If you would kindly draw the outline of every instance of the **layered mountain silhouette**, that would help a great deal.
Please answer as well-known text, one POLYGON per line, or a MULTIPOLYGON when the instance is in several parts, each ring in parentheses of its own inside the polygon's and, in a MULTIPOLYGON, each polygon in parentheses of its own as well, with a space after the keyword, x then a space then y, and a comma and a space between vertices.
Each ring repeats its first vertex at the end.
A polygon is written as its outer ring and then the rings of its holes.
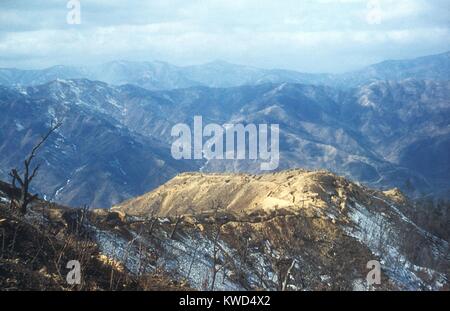
POLYGON ((81 206, 85 204, 107 208, 110 204, 141 193, 164 182, 176 173, 194 166, 173 160, 168 146, 150 138, 135 133, 125 127, 110 114, 114 109, 114 91, 105 84, 79 80, 75 82, 65 82, 57 81, 38 87, 28 88, 26 94, 17 90, 1 89, 2 110, 1 125, 1 149, 4 156, 0 159, 3 177, 7 179, 8 168, 19 166, 23 161, 24 153, 28 152, 54 119, 63 120, 64 125, 51 139, 39 155, 37 160, 41 166, 40 174, 36 177, 35 190, 45 198, 65 203, 71 206, 81 206), (111 107, 105 107, 105 99, 109 95, 111 107))
POLYGON ((310 169, 325 169, 372 187, 384 189, 398 187, 413 197, 428 195, 448 198, 450 169, 450 104, 449 53, 411 60, 383 62, 353 73, 338 75, 304 74, 280 70, 266 70, 217 62, 199 66, 179 67, 159 62, 148 63, 114 62, 90 68, 53 67, 45 70, 28 71, 7 69, 0 70, 0 125, 0 176, 7 180, 10 168, 20 166, 24 156, 53 119, 64 120, 64 124, 40 154, 41 172, 36 180, 34 190, 51 200, 73 206, 87 204, 97 207, 107 207, 155 188, 179 173, 187 171, 259 173, 259 164, 253 161, 175 161, 170 154, 171 127, 180 122, 191 124, 195 115, 202 115, 204 123, 280 123, 280 170, 300 167, 310 169))
POLYGON ((216 61, 200 65, 182 67, 159 61, 148 62, 114 61, 95 66, 56 66, 40 70, 25 70, 5 68, 0 69, 0 84, 8 86, 20 85, 26 86, 43 84, 58 79, 78 79, 83 78, 102 81, 114 85, 132 84, 151 90, 179 89, 196 86, 217 87, 233 87, 247 85, 255 85, 269 83, 285 83, 318 84, 348 88, 357 86, 378 80, 402 80, 412 78, 416 79, 449 80, 450 76, 450 67, 449 63, 450 51, 442 54, 422 57, 416 59, 388 61, 369 66, 357 71, 341 74, 312 74, 299 72, 291 70, 265 69, 228 63, 223 61, 216 61))

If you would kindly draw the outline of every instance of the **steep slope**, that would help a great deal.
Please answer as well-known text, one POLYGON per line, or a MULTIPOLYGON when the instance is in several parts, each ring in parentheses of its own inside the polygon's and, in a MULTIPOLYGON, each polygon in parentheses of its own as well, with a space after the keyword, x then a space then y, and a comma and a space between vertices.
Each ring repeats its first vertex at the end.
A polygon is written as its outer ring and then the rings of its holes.
POLYGON ((0 291, 26 291, 30 290, 41 291, 95 291, 112 290, 116 291, 127 290, 188 290, 187 286, 177 282, 169 276, 157 271, 136 275, 127 270, 123 264, 108 257, 102 252, 91 229, 100 223, 108 224, 107 216, 95 223, 95 215, 99 218, 98 213, 83 209, 74 209, 39 200, 32 203, 25 216, 10 208, 9 200, 12 193, 16 192, 7 184, 0 181, 0 234, 2 241, 2 246, 0 250, 0 291), (66 279, 71 269, 67 268, 68 261, 77 260, 80 264, 80 284, 69 284, 66 279))
MULTIPOLYGON (((428 193, 445 193, 446 168, 448 164, 447 150, 444 150, 449 117, 450 87, 448 82, 407 80, 396 82, 375 82, 350 91, 339 91, 328 87, 293 84, 269 84, 223 89, 196 88, 152 93, 129 87, 122 88, 128 101, 135 102, 137 110, 129 107, 124 123, 142 134, 160 138, 171 143, 170 128, 180 122, 192 124, 193 115, 202 115, 205 124, 212 122, 220 124, 229 123, 280 124, 280 169, 300 167, 312 169, 326 169, 362 182, 373 187, 398 187, 412 195, 418 196, 428 193), (439 139, 438 149, 430 147, 440 164, 432 160, 435 156, 430 156, 424 161, 407 150, 423 139, 423 145, 431 144, 434 139, 439 139), (414 158, 423 163, 427 169, 416 170, 416 166, 411 163, 414 158), (175 108, 178 114, 170 113, 175 108), (412 157, 408 159, 405 152, 412 157)), ((258 172, 260 166, 253 161, 218 161, 210 160, 203 166, 202 171, 258 172)), ((424 147, 423 152, 428 153, 424 147)))
POLYGON ((71 205, 87 204, 105 207, 130 197, 141 194, 161 184, 179 172, 200 169, 205 172, 259 172, 260 166, 253 161, 174 161, 170 153, 171 127, 180 122, 192 125, 194 115, 202 115, 204 123, 280 124, 280 169, 303 167, 309 169, 325 169, 377 188, 399 188, 411 195, 437 194, 442 197, 448 197, 448 143, 450 88, 449 82, 408 80, 396 82, 375 82, 350 91, 341 91, 328 87, 297 84, 268 84, 230 88, 214 88, 198 87, 179 90, 154 92, 131 85, 116 87, 100 82, 85 80, 59 80, 42 86, 6 88, 0 88, 0 101, 4 112, 1 116, 0 175, 6 178, 10 169, 20 163, 39 134, 45 131, 53 118, 66 119, 62 135, 55 140, 47 153, 42 154, 43 170, 51 169, 44 175, 39 176, 39 191, 49 199, 71 205), (80 183, 74 183, 78 175, 80 183))
MULTIPOLYGON (((205 282, 210 286, 214 282, 216 289, 284 289, 298 290, 321 289, 362 290, 369 289, 443 289, 449 286, 448 268, 450 263, 448 242, 428 233, 408 219, 400 210, 409 206, 408 200, 396 191, 380 192, 362 187, 327 172, 314 172, 294 170, 272 174, 260 175, 203 174, 199 173, 182 174, 150 193, 115 206, 112 210, 127 215, 135 221, 157 216, 160 221, 156 228, 167 232, 165 236, 172 236, 171 240, 161 239, 159 244, 166 254, 160 262, 189 280, 193 286, 201 288, 205 282), (382 268, 382 286, 368 287, 365 281, 366 265, 369 260, 379 260, 382 268), (213 281, 214 266, 221 267, 219 282, 213 281), (214 241, 219 231, 218 255, 214 256, 214 241), (192 263, 193 256, 199 260, 192 263)), ((153 234, 160 237, 164 234, 153 228, 153 234)), ((142 241, 153 241, 146 234, 142 241)))
MULTIPOLYGON (((390 162, 410 169, 422 175, 433 188, 440 190, 449 190, 444 184, 448 184, 450 151, 449 145, 450 137, 450 81, 414 80, 410 80, 383 82, 373 82, 360 88, 351 96, 347 97, 343 115, 346 121, 353 123, 355 127, 367 140, 375 152, 390 162)), ((403 183, 410 182, 406 179, 398 187, 405 187, 403 183)))
POLYGON ((172 159, 168 147, 155 140, 131 132, 110 115, 112 110, 117 110, 114 91, 102 83, 93 83, 82 79, 76 83, 57 81, 42 86, 23 89, 1 89, 0 105, 2 112, 0 116, 0 151, 2 155, 0 159, 1 175, 6 180, 10 168, 19 167, 25 156, 54 119, 63 120, 63 125, 44 147, 35 162, 42 165, 36 180, 36 191, 44 195, 48 199, 74 206, 81 206, 85 204, 97 207, 108 207, 129 197, 140 194, 159 185, 186 168, 192 168, 189 163, 177 162, 172 159))
POLYGON ((82 289, 86 290, 113 289, 162 289, 183 290, 189 288, 207 290, 449 290, 449 242, 440 239, 419 227, 402 213, 400 209, 409 207, 408 200, 397 191, 381 192, 361 187, 327 172, 311 172, 295 170, 258 176, 246 175, 224 175, 182 174, 150 194, 108 210, 69 209, 40 200, 33 202, 25 216, 16 214, 9 206, 9 197, 15 192, 0 182, 0 227, 6 247, 1 249, 0 263, 0 286, 2 290, 39 289, 82 289), (65 282, 65 262, 78 259, 83 266, 81 286, 73 287, 65 282), (377 260, 381 266, 381 285, 367 285, 368 261, 377 260))

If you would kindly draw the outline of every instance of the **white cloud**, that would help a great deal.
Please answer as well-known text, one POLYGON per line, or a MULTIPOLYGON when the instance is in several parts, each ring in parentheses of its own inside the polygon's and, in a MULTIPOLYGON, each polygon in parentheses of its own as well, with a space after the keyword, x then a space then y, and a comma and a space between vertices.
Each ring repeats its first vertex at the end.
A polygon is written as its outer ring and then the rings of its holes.
POLYGON ((144 60, 159 59, 181 64, 199 63, 217 59, 268 67, 279 67, 309 71, 343 71, 387 58, 404 58, 450 50, 449 17, 442 8, 450 2, 417 0, 378 0, 382 18, 379 24, 367 24, 368 0, 284 0, 244 0, 240 1, 218 0, 164 1, 160 0, 142 1, 94 0, 82 3, 82 26, 70 26, 65 23, 66 8, 58 1, 53 0, 41 7, 36 4, 32 6, 23 1, 14 2, 6 0, 0 4, 0 66, 45 66, 60 63, 77 63, 96 62, 115 58, 144 60))

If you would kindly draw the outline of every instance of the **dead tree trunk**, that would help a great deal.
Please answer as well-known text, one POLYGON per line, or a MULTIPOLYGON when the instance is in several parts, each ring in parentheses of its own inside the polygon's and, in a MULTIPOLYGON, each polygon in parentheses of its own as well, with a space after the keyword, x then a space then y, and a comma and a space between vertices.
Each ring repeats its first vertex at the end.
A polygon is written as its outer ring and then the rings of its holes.
POLYGON ((218 213, 221 207, 221 203, 219 202, 213 202, 214 218, 215 223, 216 221, 216 231, 214 236, 213 245, 213 261, 212 276, 211 287, 211 291, 214 291, 215 283, 217 274, 219 271, 219 269, 217 269, 219 251, 220 251, 218 243, 221 232, 222 226, 219 219, 218 218, 218 213))
POLYGON ((177 216, 175 224, 171 234, 170 239, 172 239, 173 240, 177 229, 180 222, 183 218, 183 216, 177 216))
POLYGON ((221 230, 221 227, 222 226, 218 225, 214 240, 213 253, 213 263, 211 289, 211 291, 214 291, 215 282, 217 273, 218 271, 217 267, 218 261, 218 255, 219 251, 218 242, 221 230))
POLYGON ((146 219, 149 223, 150 221, 150 226, 148 230, 148 235, 152 236, 154 226, 158 219, 159 218, 155 217, 155 212, 153 209, 149 217, 148 215, 146 219))
POLYGON ((285 275, 284 279, 282 283, 282 287, 281 290, 284 291, 286 290, 287 285, 291 271, 294 266, 297 260, 293 259, 291 264, 287 270, 286 274, 285 275))
MULTIPOLYGON (((37 195, 31 196, 29 192, 30 185, 33 179, 36 175, 38 171, 40 166, 38 165, 31 170, 31 164, 41 146, 42 146, 52 133, 58 129, 62 124, 60 121, 50 128, 46 134, 42 136, 40 141, 34 146, 31 152, 28 156, 24 161, 24 172, 22 177, 18 172, 17 169, 11 169, 10 175, 13 180, 13 187, 15 186, 16 180, 19 184, 20 188, 20 197, 17 206, 22 214, 26 214, 28 204, 37 198, 37 195)), ((11 202, 12 200, 15 198, 11 198, 11 202)))

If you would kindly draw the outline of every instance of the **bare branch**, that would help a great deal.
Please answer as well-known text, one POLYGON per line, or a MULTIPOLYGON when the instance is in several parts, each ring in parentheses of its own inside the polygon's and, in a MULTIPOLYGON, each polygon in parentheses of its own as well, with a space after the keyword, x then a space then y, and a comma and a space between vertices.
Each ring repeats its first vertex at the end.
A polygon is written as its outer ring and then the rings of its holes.
MULTIPOLYGON (((24 183, 22 179, 18 173, 16 169, 12 169, 10 173, 11 174, 9 175, 13 177, 13 181, 17 180, 19 183, 21 187, 22 185, 23 187, 24 183)), ((15 182, 14 183, 15 185, 15 182)))
POLYGON ((39 149, 49 137, 52 133, 56 131, 58 128, 62 126, 62 122, 57 122, 53 125, 52 125, 48 132, 43 136, 42 136, 40 141, 35 146, 32 150, 29 156, 26 161, 28 162, 28 166, 29 165, 31 161, 35 156, 37 152, 39 149))
POLYGON ((30 177, 29 178, 29 182, 33 181, 32 180, 36 175, 36 174, 40 167, 40 165, 37 165, 34 169, 30 177))

